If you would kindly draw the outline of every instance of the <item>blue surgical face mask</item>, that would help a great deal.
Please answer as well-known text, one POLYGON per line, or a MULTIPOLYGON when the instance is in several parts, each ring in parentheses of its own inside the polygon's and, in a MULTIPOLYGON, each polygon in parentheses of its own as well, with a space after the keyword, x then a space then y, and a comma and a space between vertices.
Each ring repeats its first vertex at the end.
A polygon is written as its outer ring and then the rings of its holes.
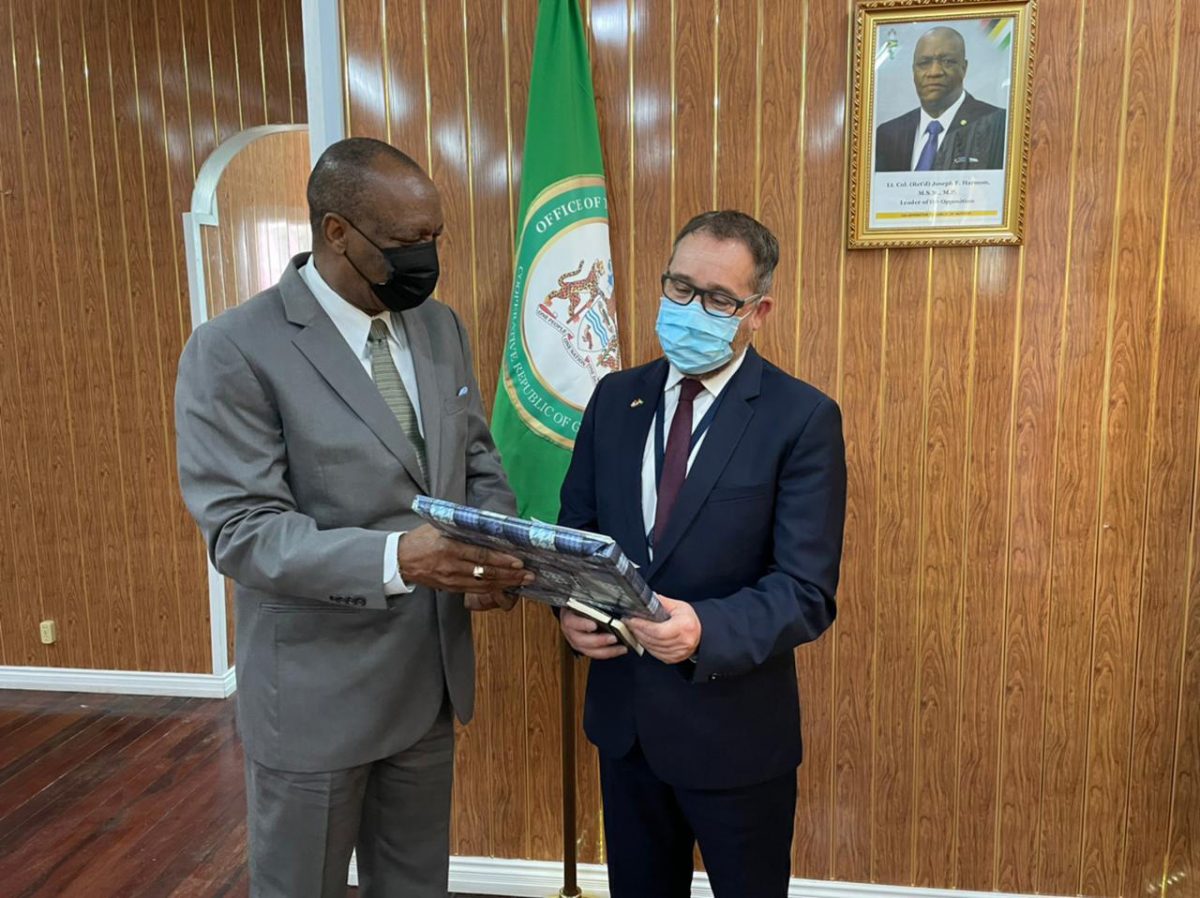
POLYGON ((736 317, 716 317, 705 312, 697 299, 683 306, 663 296, 656 324, 656 332, 667 359, 682 373, 690 375, 704 374, 721 367, 733 358, 732 343, 743 319, 736 317))

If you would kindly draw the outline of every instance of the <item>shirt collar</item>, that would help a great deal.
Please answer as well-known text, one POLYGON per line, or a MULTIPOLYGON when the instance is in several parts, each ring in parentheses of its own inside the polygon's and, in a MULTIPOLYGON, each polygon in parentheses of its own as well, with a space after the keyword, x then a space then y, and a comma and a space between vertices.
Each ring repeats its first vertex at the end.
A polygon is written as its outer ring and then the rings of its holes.
MULTIPOLYGON (((748 352, 744 348, 739 356, 723 368, 712 374, 698 376, 703 388, 707 392, 715 399, 732 379, 743 363, 748 352)), ((689 376, 680 371, 673 364, 669 364, 669 371, 664 390, 666 392, 676 388, 684 378, 689 376)))
POLYGON ((360 358, 368 355, 367 342, 371 326, 376 317, 381 317, 387 327, 392 338, 400 344, 405 345, 392 314, 386 313, 376 316, 369 315, 340 296, 324 279, 316 268, 315 256, 311 256, 299 273, 313 295, 349 345, 360 358))
MULTIPOLYGON (((942 136, 948 131, 966 97, 965 88, 954 104, 935 119, 942 125, 942 136)), ((922 106, 918 131, 918 136, 923 137, 930 122, 935 120, 922 106)))

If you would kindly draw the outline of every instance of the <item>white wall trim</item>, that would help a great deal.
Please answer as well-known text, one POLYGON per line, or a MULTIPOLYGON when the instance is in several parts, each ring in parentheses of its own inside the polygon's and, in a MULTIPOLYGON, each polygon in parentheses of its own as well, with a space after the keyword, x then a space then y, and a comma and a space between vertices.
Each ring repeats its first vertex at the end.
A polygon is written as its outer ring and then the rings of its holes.
MULTIPOLYGON (((563 865, 553 861, 511 861, 496 857, 450 857, 450 891, 522 898, 544 898, 549 894, 557 894, 563 883, 563 865)), ((915 886, 883 886, 862 882, 835 882, 817 879, 793 879, 787 891, 787 898, 1035 898, 1029 894, 1019 894, 1015 892, 963 892, 937 888, 919 888, 915 886)), ((582 862, 578 868, 578 884, 587 898, 608 898, 608 881, 604 864, 582 862)), ((708 885, 708 874, 697 873, 691 885, 692 898, 713 898, 713 887, 708 885)), ((359 885, 359 874, 352 857, 350 861, 350 886, 359 885)))
POLYGON ((236 691, 236 677, 234 669, 230 668, 223 674, 200 674, 10 666, 0 666, 0 690, 27 690, 140 695, 172 696, 225 699, 236 691))
MULTIPOLYGON (((548 895, 557 895, 562 884, 561 863, 554 862, 471 857, 452 857, 450 863, 450 891, 522 898, 544 898, 548 895)), ((788 898, 1035 898, 1014 893, 962 891, 803 879, 793 878, 789 887, 788 898)), ((578 884, 588 898, 609 898, 604 865, 580 864, 578 870, 578 884)), ((706 874, 697 873, 693 881, 692 898, 712 898, 713 893, 706 874)), ((349 885, 357 885, 356 863, 351 859, 349 885)))
POLYGON ((325 148, 345 136, 340 20, 338 0, 302 0, 303 42, 304 46, 306 90, 311 160, 314 165, 325 148))

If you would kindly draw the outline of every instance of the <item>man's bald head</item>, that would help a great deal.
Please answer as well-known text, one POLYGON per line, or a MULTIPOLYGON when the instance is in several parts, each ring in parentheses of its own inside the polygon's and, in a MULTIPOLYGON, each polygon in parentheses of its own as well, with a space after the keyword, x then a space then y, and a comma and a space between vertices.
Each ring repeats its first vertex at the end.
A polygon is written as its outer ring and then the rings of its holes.
POLYGON ((310 175, 307 186, 307 198, 315 243, 320 237, 325 216, 330 213, 343 215, 363 228, 377 224, 378 179, 410 181, 414 191, 421 192, 424 187, 432 188, 432 184, 418 163, 406 154, 387 143, 369 138, 349 138, 331 144, 321 155, 310 175))
POLYGON ((963 84, 968 66, 965 50, 965 41, 961 33, 949 26, 937 26, 926 31, 917 42, 913 58, 914 85, 923 108, 933 117, 939 116, 957 101, 963 90, 963 84))
POLYGON ((924 44, 926 49, 933 43, 944 44, 953 47, 965 60, 965 40, 960 32, 950 26, 937 26, 926 31, 918 41, 914 53, 914 59, 921 55, 924 44))

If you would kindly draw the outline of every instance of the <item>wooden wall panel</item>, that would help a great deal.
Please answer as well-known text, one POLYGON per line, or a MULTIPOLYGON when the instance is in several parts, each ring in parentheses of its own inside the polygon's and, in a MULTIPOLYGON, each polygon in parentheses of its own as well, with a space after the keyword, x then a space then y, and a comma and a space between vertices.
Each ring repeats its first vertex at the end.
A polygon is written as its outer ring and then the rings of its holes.
MULTIPOLYGON (((257 85, 242 83, 234 31, 234 7, 240 0, 205 0, 203 11, 208 44, 207 46, 212 83, 213 118, 216 124, 218 144, 247 127, 243 106, 252 101, 243 96, 257 85)), ((250 120, 249 126, 260 123, 250 120)), ((193 14, 199 15, 200 10, 195 10, 193 14)), ((243 35, 243 46, 247 43, 243 35)))
POLYGON ((917 703, 917 745, 927 747, 916 758, 915 815, 916 866, 912 877, 918 885, 933 886, 954 880, 955 772, 959 698, 962 555, 966 450, 974 371, 973 321, 977 308, 976 271, 977 252, 969 247, 933 254, 926 324, 928 341, 923 436, 924 451, 919 556, 917 703))
POLYGON ((986 351, 988 347, 1014 347, 1020 302, 1019 285, 1017 309, 1011 308, 1011 285, 1020 283, 1020 254, 997 248, 981 248, 977 260, 973 299, 975 309, 970 340, 974 363, 969 383, 972 394, 968 409, 966 476, 962 539, 963 565, 960 603, 958 725, 955 743, 956 796, 953 828, 954 870, 950 882, 958 888, 985 889, 992 883, 995 849, 1000 708, 999 700, 1004 639, 1007 521, 1010 507, 1015 360, 1013 351, 986 351))
MULTIPOLYGON (((641 4, 633 8, 630 70, 637 111, 636 125, 633 129, 605 127, 601 131, 611 148, 619 138, 629 142, 630 187, 625 196, 638 199, 619 208, 621 220, 629 222, 623 234, 613 222, 612 241, 621 245, 633 267, 626 267, 626 283, 631 285, 627 302, 617 308, 619 317, 623 307, 626 315, 618 320, 618 327, 629 334, 625 351, 642 358, 654 352, 654 326, 662 293, 661 276, 667 265, 667 254, 678 226, 672 223, 677 211, 672 190, 672 158, 679 144, 670 100, 672 77, 671 50, 674 24, 671 3, 641 4), (637 246, 656 247, 659 252, 636 253, 637 246)), ((619 151, 610 151, 608 166, 621 165, 619 151)), ((627 60, 624 53, 614 61, 618 66, 627 60)), ((612 113, 614 118, 626 113, 619 108, 612 113)))
POLYGON ((240 89, 243 84, 247 89, 239 90, 242 128, 251 127, 267 123, 266 81, 263 63, 263 49, 260 37, 261 23, 258 0, 233 0, 229 4, 237 82, 240 89))
MULTIPOLYGON (((509 216, 508 123, 505 106, 489 95, 493 86, 505 82, 505 44, 496 38, 504 32, 504 0, 479 0, 472 4, 470 16, 463 0, 465 64, 468 88, 469 183, 474 237, 472 281, 476 313, 474 352, 482 395, 492 397, 496 392, 507 318, 505 303, 495 301, 496 286, 512 282, 513 230, 509 216)), ((505 614, 477 618, 487 675, 498 687, 485 698, 487 723, 483 756, 486 769, 491 771, 491 788, 481 795, 482 806, 489 811, 487 853, 499 856, 519 856, 524 850, 524 832, 528 811, 528 779, 531 774, 525 763, 524 683, 524 627, 521 615, 505 614), (505 725, 509 715, 517 716, 514 725, 505 725)))
MULTIPOLYGON (((852 2, 580 0, 587 21, 606 171, 624 363, 654 358, 657 280, 675 230, 695 212, 734 204, 764 219, 782 239, 776 312, 759 345, 767 357, 837 397, 843 408, 850 482, 840 618, 831 635, 798 653, 806 738, 794 866, 798 876, 974 889, 1093 895, 1184 894, 1198 870, 1200 588, 1196 518, 1200 411, 1200 314, 1196 300, 1194 163, 1198 14, 1186 0, 1043 2, 1035 73, 1026 243, 1020 248, 844 251, 846 99, 852 2)), ((389 138, 427 165, 445 195, 450 232, 442 294, 472 328, 480 380, 491 390, 510 274, 536 4, 531 0, 435 4, 425 0, 346 0, 351 130, 389 138)), ((479 627, 481 715, 462 745, 455 848, 543 858, 558 856, 557 655, 553 622, 537 607, 479 627), (495 772, 508 763, 522 766, 523 786, 495 772)), ((603 859, 593 753, 581 752, 580 844, 585 859, 603 859)))
POLYGON ((1167 161, 1157 289, 1161 304, 1161 343, 1157 361, 1157 398, 1150 466, 1150 500, 1143 587, 1143 627, 1135 691, 1137 699, 1125 883, 1127 891, 1164 881, 1186 887, 1200 868, 1200 703, 1195 700, 1200 694, 1200 504, 1193 495, 1200 478, 1200 412, 1194 400, 1200 395, 1200 365, 1182 366, 1170 360, 1188 356, 1200 340, 1192 249, 1200 242, 1200 157, 1194 136, 1200 127, 1200 66, 1190 63, 1184 49, 1200 40, 1200 10, 1195 4, 1175 3, 1178 22, 1172 49, 1171 88, 1174 114, 1168 125, 1172 149, 1167 161), (1159 850, 1163 836, 1167 839, 1167 855, 1160 864, 1159 850), (1182 621, 1177 610, 1186 609, 1182 621))
MULTIPOLYGON (((284 4, 281 10, 284 21, 283 33, 286 40, 287 54, 287 77, 286 81, 290 103, 291 122, 306 122, 305 59, 303 43, 303 28, 301 10, 293 4, 284 4)), ((274 13, 274 9, 268 6, 268 30, 270 31, 270 18, 274 13)), ((274 91, 268 90, 268 98, 274 91)))
POLYGON ((1117 193, 1114 227, 1106 367, 1104 440, 1090 694, 1083 856, 1078 890, 1087 894, 1119 894, 1126 861, 1124 853, 1132 755, 1134 696, 1133 691, 1144 594, 1141 590, 1147 502, 1148 432, 1157 396, 1151 383, 1161 340, 1157 279, 1167 152, 1172 144, 1148 136, 1166 132, 1171 113, 1170 94, 1162 95, 1171 78, 1173 36, 1177 25, 1174 4, 1132 4, 1128 11, 1117 193), (1117 821, 1114 826, 1087 826, 1091 818, 1117 821), (1111 787, 1126 781, 1126 789, 1111 787))
POLYGON ((927 373, 929 280, 932 253, 921 250, 889 254, 884 338, 881 365, 881 438, 879 447, 878 524, 875 543, 878 599, 877 632, 887 636, 876 644, 878 683, 888 689, 878 691, 871 721, 875 728, 873 813, 875 840, 872 879, 888 882, 911 882, 914 875, 916 840, 917 693, 916 680, 920 634, 916 596, 919 574, 923 424, 923 407, 927 373))
MULTIPOLYGON (((33 540, 43 588, 43 613, 48 615, 52 600, 68 632, 79 634, 77 638, 60 644, 54 654, 66 666, 77 666, 89 655, 89 623, 81 591, 82 557, 79 544, 62 536, 80 533, 72 492, 79 480, 73 443, 70 438, 72 385, 78 383, 78 371, 67 356, 62 331, 62 314, 70 296, 64 297, 55 237, 62 224, 55 211, 65 204, 57 179, 51 180, 51 163, 57 173, 65 156, 64 148, 49 144, 42 104, 43 87, 36 55, 39 42, 37 16, 10 17, 13 56, 10 70, 13 104, 3 104, 15 117, 14 132, 24 137, 17 147, 18 166, 13 186, 22 188, 22 253, 27 255, 22 280, 13 299, 25 298, 15 316, 27 329, 17 358, 28 356, 22 395, 22 425, 33 448, 29 461, 32 470, 33 516, 44 525, 27 536, 33 540), (17 54, 18 45, 28 52, 17 54), (66 595, 50 595, 64 589, 66 595), (25 32, 18 38, 16 28, 25 32)), ((27 582, 19 578, 13 586, 27 582)))
POLYGON ((3 424, 4 562, 0 567, 0 664, 201 672, 211 670, 203 546, 177 494, 171 409, 176 360, 191 326, 180 218, 189 203, 196 170, 218 142, 238 131, 246 104, 251 125, 264 123, 267 105, 289 122, 293 101, 304 96, 303 82, 292 84, 286 49, 264 48, 260 16, 281 18, 282 0, 257 0, 233 37, 235 4, 221 0, 186 5, 174 0, 62 0, 31 5, 0 3, 0 40, 7 62, 0 69, 0 106, 13 120, 0 141, 0 220, 4 250, 0 342, 3 352, 3 424), (60 641, 48 648, 38 642, 37 621, 55 618, 60 641))
MULTIPOLYGON (((3 412, 5 486, 11 502, 5 503, 6 527, 5 556, 6 596, 16 594, 16 601, 5 601, 1 620, 6 657, 16 664, 47 664, 47 651, 38 641, 37 624, 43 613, 43 570, 37 541, 23 533, 23 523, 37 518, 29 446, 35 422, 27 420, 25 403, 15 402, 15 397, 25 397, 36 386, 36 372, 20 365, 2 364, 4 397, 0 405, 3 412)), ((0 176, 5 180, 0 195, 0 223, 4 226, 5 250, 4 313, 3 343, 6 359, 18 358, 21 344, 14 322, 29 315, 29 302, 18 298, 31 296, 28 248, 30 239, 26 224, 29 200, 24 191, 18 192, 15 186, 24 180, 24 146, 12 140, 0 142, 0 176)), ((18 110, 19 89, 16 65, 8 64, 0 72, 0 108, 18 110)), ((17 38, 12 10, 0 18, 0 47, 11 53, 17 38)))
MULTIPOLYGON (((843 270, 845 251, 840 245, 806 240, 800 227, 789 235, 780 231, 781 249, 780 281, 781 315, 767 326, 780 337, 782 354, 773 360, 836 398, 840 389, 839 334, 842 323, 842 286, 834 281, 843 270)), ((831 824, 834 778, 834 659, 837 647, 835 639, 824 639, 797 652, 797 677, 804 695, 805 750, 808 761, 800 768, 798 795, 793 867, 810 871, 814 878, 828 878, 832 861, 833 828, 831 824)), ((838 154, 810 153, 808 121, 798 121, 798 129, 805 129, 799 156, 800 169, 784 168, 797 184, 801 218, 813 213, 818 219, 841 207, 844 180, 838 154)), ((751 198, 732 202, 752 212, 764 200, 764 170, 761 164, 763 115, 735 114, 747 101, 734 90, 721 87, 726 120, 734 119, 733 140, 748 143, 751 132, 756 135, 759 163, 751 198)), ((805 62, 800 83, 776 84, 757 78, 746 97, 755 96, 754 109, 761 109, 766 89, 771 86, 781 101, 803 100, 807 114, 807 98, 831 84, 840 68, 835 64, 831 73, 819 73, 805 62)), ((847 14, 846 6, 831 3, 823 10, 803 10, 803 22, 794 17, 787 31, 793 33, 823 16, 837 19, 847 14)), ((773 11, 760 3, 757 33, 761 42, 774 21, 773 11)), ((777 153, 797 139, 785 132, 776 137, 777 153)), ((729 149, 718 146, 718 169, 725 169, 729 149)), ((737 30, 724 30, 728 41, 739 39, 737 30)), ((783 202, 792 205, 791 192, 784 190, 783 202)), ((728 204, 718 195, 718 207, 728 204)), ((756 55, 762 58, 765 46, 756 55)))
POLYGON ((1025 608, 1031 653, 1027 666, 1010 667, 1010 685, 1018 674, 1045 690, 1034 713, 1042 717, 1043 754, 1040 762, 1013 743, 1029 730, 1025 719, 1006 733, 1010 769, 1020 769, 1019 787, 1010 792, 1013 851, 1002 860, 1000 884, 1019 891, 1044 881, 1053 892, 1069 894, 1078 888, 1082 857, 1058 848, 1082 838, 1087 768, 1089 672, 1092 661, 1102 465, 1107 340, 1110 324, 1116 187, 1119 180, 1122 90, 1126 44, 1128 3, 1113 0, 1087 9, 1080 21, 1081 72, 1089 73, 1087 89, 1079 91, 1076 112, 1081 141, 1075 169, 1066 272, 1060 382, 1048 627, 1043 626, 1045 598, 1039 591, 1025 608), (1040 810, 1040 845, 1028 836, 1040 810))

